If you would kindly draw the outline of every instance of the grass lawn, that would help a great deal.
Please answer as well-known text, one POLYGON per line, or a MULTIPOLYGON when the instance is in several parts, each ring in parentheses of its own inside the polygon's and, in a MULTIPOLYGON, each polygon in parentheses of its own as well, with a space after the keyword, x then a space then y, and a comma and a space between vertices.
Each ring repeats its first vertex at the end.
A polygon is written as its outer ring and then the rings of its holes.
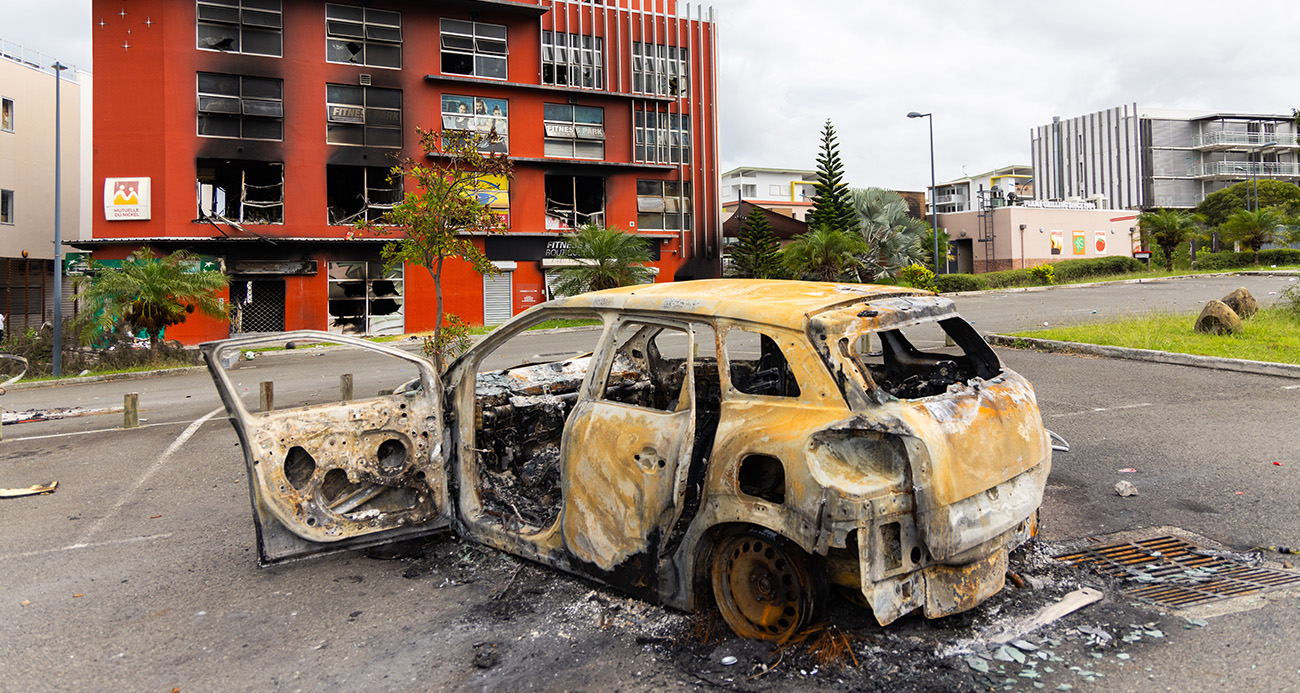
POLYGON ((1300 266, 1282 266, 1274 267, 1266 265, 1253 266, 1228 270, 1206 270, 1178 269, 1167 271, 1162 268, 1153 265, 1151 271, 1098 276, 1085 277, 1069 281, 1062 281, 1058 279, 1057 285, 1134 280, 1139 279, 1153 279, 1206 274, 1220 274, 1238 272, 1290 270, 1300 270, 1300 266))
POLYGON ((1300 315, 1283 307, 1261 309, 1252 319, 1243 321, 1243 331, 1237 335, 1219 336, 1197 333, 1193 329, 1197 314, 1150 313, 1128 316, 1110 321, 1013 333, 1015 336, 1154 350, 1219 357, 1282 363, 1300 364, 1300 315))

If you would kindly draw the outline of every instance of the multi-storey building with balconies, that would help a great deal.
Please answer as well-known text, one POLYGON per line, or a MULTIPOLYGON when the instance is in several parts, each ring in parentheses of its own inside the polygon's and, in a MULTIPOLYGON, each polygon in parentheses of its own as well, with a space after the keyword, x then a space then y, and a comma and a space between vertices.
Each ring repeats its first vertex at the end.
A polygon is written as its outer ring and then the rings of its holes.
POLYGON ((503 137, 496 148, 514 161, 514 180, 486 181, 483 199, 507 218, 508 234, 475 239, 502 273, 485 279, 457 261, 443 269, 447 309, 471 323, 494 324, 547 298, 552 269, 562 264, 563 234, 588 221, 626 228, 648 240, 658 281, 716 275, 721 267, 715 102, 715 26, 711 11, 679 12, 676 0, 339 0, 134 0, 127 4, 93 0, 94 59, 102 83, 95 93, 95 217, 92 240, 78 244, 104 259, 122 258, 146 243, 158 250, 189 249, 219 261, 230 278, 228 321, 195 317, 166 335, 190 343, 243 332, 271 332, 304 328, 375 334, 430 329, 436 319, 431 278, 419 266, 384 268, 379 249, 391 237, 357 233, 351 223, 360 218, 375 220, 404 194, 403 182, 387 180, 396 158, 421 156, 415 128, 493 130, 503 137))
POLYGON ((780 215, 804 221, 815 197, 816 171, 805 170, 743 167, 732 169, 721 174, 721 199, 724 216, 728 216, 735 212, 741 201, 753 203, 780 215))
POLYGON ((1065 120, 1058 118, 1031 131, 1033 174, 1039 200, 1096 200, 1115 208, 1149 210, 1159 208, 1192 208, 1212 192, 1242 181, 1262 178, 1300 182, 1300 145, 1292 115, 1181 111, 1141 108, 1135 103, 1065 120))
POLYGON ((979 209, 982 197, 987 199, 987 206, 1003 206, 1020 200, 1033 198, 1033 180, 1031 167, 1023 165, 1009 165, 990 171, 943 183, 937 185, 937 195, 931 194, 928 198, 936 201, 938 214, 966 212, 979 209))

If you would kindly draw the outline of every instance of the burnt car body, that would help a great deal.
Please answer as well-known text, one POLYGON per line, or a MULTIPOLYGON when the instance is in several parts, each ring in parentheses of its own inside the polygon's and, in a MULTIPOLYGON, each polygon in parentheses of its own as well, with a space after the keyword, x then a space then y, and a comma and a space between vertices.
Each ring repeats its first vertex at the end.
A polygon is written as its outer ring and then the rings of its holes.
POLYGON ((829 585, 841 586, 885 625, 916 608, 932 619, 966 610, 1003 588, 1008 552, 1035 534, 1037 513, 1051 464, 1052 446, 1029 382, 1004 366, 948 298, 900 287, 762 280, 708 280, 635 286, 559 299, 528 310, 492 333, 438 375, 426 359, 389 347, 324 333, 303 332, 204 344, 207 361, 245 452, 262 565, 316 553, 357 548, 450 528, 463 537, 606 583, 644 599, 691 612, 714 599, 729 625, 741 636, 781 639, 816 619, 829 585), (234 350, 285 339, 338 342, 405 360, 420 374, 395 392, 361 400, 311 404, 277 411, 251 412, 220 364, 234 350), (558 317, 595 320, 591 353, 553 355, 510 368, 487 368, 488 357, 533 325, 558 317), (925 327, 936 330, 933 350, 922 350, 907 335, 925 327))

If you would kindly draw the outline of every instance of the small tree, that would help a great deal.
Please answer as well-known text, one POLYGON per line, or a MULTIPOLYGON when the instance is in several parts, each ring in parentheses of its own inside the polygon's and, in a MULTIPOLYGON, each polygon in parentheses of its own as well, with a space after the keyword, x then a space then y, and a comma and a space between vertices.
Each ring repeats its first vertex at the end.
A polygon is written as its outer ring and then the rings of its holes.
POLYGON ((1270 207, 1255 211, 1240 210, 1231 215, 1226 222, 1219 227, 1222 236, 1225 240, 1239 242, 1250 249, 1255 256, 1254 261, 1258 264, 1258 252, 1264 243, 1273 243, 1287 238, 1287 231, 1278 232, 1279 227, 1283 229, 1292 221, 1278 208, 1270 207))
POLYGON ((1166 271, 1173 271, 1173 255, 1178 246, 1198 236, 1200 216, 1182 211, 1162 209, 1156 212, 1146 212, 1138 216, 1139 229, 1144 242, 1153 242, 1163 250, 1165 257, 1166 271))
POLYGON ((653 276, 646 264, 652 260, 643 238, 616 227, 606 227, 593 223, 583 224, 575 233, 566 236, 568 246, 563 256, 579 264, 558 270, 559 280, 556 289, 560 294, 570 295, 648 282, 653 276))
POLYGON ((833 126, 828 119, 823 127, 821 150, 817 158, 817 179, 814 184, 815 198, 807 220, 810 228, 825 226, 857 234, 860 223, 852 202, 849 189, 843 181, 844 169, 838 151, 837 137, 833 126))
POLYGON ((797 237, 782 253, 783 260, 792 275, 804 279, 824 281, 856 281, 856 272, 862 267, 861 255, 866 252, 866 245, 856 232, 846 232, 836 228, 823 225, 797 237))
POLYGON ((74 284, 80 309, 75 322, 82 344, 92 344, 124 322, 133 332, 146 332, 152 353, 158 353, 163 331, 169 326, 184 323, 189 315, 197 311, 212 317, 225 317, 224 305, 218 293, 227 286, 227 277, 218 270, 202 270, 197 255, 182 250, 157 258, 151 248, 143 246, 116 267, 92 260, 93 275, 78 278, 74 284))
POLYGON ((745 220, 739 232, 738 242, 731 251, 732 271, 734 276, 745 278, 782 279, 785 273, 780 257, 780 245, 767 220, 766 211, 758 207, 754 207, 752 212, 745 220))
MULTIPOLYGON (((433 337, 425 342, 425 352, 441 373, 449 357, 454 357, 464 343, 464 323, 457 316, 445 314, 442 274, 447 259, 456 258, 469 264, 479 274, 491 275, 497 272, 484 252, 472 242, 472 235, 505 232, 502 217, 480 202, 477 193, 483 188, 482 179, 488 175, 512 177, 512 166, 505 154, 483 151, 490 145, 500 141, 498 134, 453 130, 436 132, 417 129, 424 160, 406 158, 392 168, 389 179, 405 177, 415 184, 415 192, 407 192, 402 201, 383 214, 380 224, 394 227, 403 237, 383 246, 382 257, 387 267, 403 263, 426 268, 434 282, 436 316, 433 337), (444 335, 444 324, 452 325, 451 333, 444 335)), ((359 219, 356 228, 382 233, 393 231, 359 219)))

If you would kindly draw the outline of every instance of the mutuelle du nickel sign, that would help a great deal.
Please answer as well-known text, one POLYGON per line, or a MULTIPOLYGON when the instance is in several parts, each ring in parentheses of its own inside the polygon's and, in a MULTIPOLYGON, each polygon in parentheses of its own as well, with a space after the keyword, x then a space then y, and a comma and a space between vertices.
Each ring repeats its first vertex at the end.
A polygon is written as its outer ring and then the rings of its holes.
POLYGON ((126 220, 149 220, 151 211, 151 177, 135 177, 133 178, 106 178, 104 188, 104 209, 105 219, 109 221, 126 220))

